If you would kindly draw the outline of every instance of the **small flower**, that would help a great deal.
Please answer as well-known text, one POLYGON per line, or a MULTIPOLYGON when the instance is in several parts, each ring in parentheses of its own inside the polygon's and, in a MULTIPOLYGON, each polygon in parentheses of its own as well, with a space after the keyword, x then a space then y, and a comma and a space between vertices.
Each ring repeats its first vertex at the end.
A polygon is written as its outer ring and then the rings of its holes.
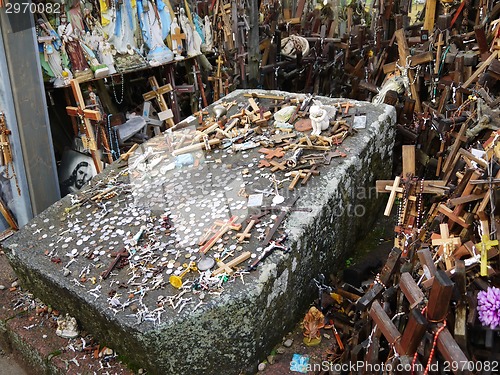
POLYGON ((478 294, 478 305, 479 321, 485 326, 489 326, 492 330, 500 326, 500 289, 493 287, 488 287, 487 291, 480 291, 478 294))

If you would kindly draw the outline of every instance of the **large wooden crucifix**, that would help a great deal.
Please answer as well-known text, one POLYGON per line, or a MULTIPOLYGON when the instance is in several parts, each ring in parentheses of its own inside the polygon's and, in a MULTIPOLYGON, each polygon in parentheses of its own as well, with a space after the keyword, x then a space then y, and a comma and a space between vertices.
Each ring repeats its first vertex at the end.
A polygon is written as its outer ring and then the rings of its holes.
MULTIPOLYGON (((398 177, 394 180, 376 180, 376 189, 377 193, 389 193, 391 194, 384 213, 385 216, 390 216, 396 196, 403 193, 403 188, 400 184, 415 175, 415 145, 404 145, 402 149, 403 153, 403 162, 402 160, 403 167, 402 176, 398 177)), ((424 180, 422 193, 429 194, 443 194, 445 190, 444 191, 445 182, 440 180, 424 180)))
POLYGON ((84 100, 78 81, 76 79, 72 79, 70 83, 76 103, 76 107, 71 106, 65 107, 69 116, 79 117, 84 134, 82 137, 82 141, 85 148, 89 149, 97 172, 100 173, 103 169, 102 158, 102 154, 98 147, 94 136, 95 132, 93 125, 91 121, 101 121, 101 111, 87 109, 84 100))
POLYGON ((149 78, 149 82, 153 90, 144 94, 143 95, 144 100, 147 101, 154 99, 156 100, 159 106, 161 111, 158 115, 161 120, 167 123, 169 128, 174 126, 175 124, 173 120, 173 113, 171 109, 169 109, 166 101, 164 95, 172 91, 173 89, 170 83, 163 86, 159 87, 156 77, 153 76, 149 78))

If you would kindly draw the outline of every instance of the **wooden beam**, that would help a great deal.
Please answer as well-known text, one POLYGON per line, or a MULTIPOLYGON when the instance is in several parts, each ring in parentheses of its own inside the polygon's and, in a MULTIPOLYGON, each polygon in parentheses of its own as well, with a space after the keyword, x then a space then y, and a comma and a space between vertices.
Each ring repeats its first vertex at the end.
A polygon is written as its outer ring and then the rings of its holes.
POLYGON ((428 30, 429 32, 433 32, 435 20, 436 14, 437 0, 426 0, 425 13, 425 17, 424 21, 423 30, 428 30))
POLYGON ((477 79, 480 74, 489 66, 494 59, 498 58, 498 56, 499 50, 495 50, 490 56, 489 58, 482 63, 480 67, 476 69, 476 70, 469 78, 461 87, 465 89, 476 79, 477 79))
POLYGON ((450 301, 452 296, 454 283, 451 280, 447 275, 445 271, 438 270, 434 278, 429 297, 429 301, 427 307, 427 318, 432 322, 439 322, 445 320, 450 306, 450 301))

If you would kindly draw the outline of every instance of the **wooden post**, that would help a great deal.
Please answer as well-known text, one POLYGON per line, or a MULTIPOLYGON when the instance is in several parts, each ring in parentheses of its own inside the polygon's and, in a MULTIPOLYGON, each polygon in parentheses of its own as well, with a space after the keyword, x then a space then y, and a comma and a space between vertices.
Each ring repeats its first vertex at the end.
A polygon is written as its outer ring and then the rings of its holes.
POLYGON ((424 21, 423 30, 427 30, 430 32, 432 32, 434 28, 435 19, 436 13, 437 0, 428 0, 426 1, 425 10, 425 17, 424 21))
POLYGON ((415 353, 427 329, 428 323, 426 319, 418 309, 412 309, 409 315, 409 319, 402 336, 401 343, 403 350, 400 354, 411 355, 415 353))
POLYGON ((418 287, 413 278, 409 272, 405 272, 401 274, 400 281, 399 285, 401 290, 407 299, 410 304, 410 308, 413 309, 425 299, 424 295, 420 288, 418 287))
POLYGON ((394 346, 397 353, 403 353, 403 349, 401 343, 401 335, 400 333, 392 321, 378 301, 374 301, 369 312, 370 316, 378 326, 384 336, 390 344, 394 346))
POLYGON ((439 322, 444 320, 448 313, 450 300, 451 300, 454 284, 444 271, 438 270, 435 275, 429 297, 429 300, 427 308, 427 319, 431 322, 439 322))

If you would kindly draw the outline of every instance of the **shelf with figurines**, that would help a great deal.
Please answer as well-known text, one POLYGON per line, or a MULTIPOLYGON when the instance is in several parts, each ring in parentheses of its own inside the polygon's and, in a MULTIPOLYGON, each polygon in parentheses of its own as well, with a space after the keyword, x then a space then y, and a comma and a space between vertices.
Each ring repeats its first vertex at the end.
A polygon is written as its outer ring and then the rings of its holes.
POLYGON ((205 32, 204 21, 197 15, 191 16, 195 22, 191 21, 186 15, 185 9, 180 8, 178 20, 168 1, 158 0, 138 0, 134 2, 127 0, 113 0, 106 2, 70 0, 69 9, 63 0, 59 13, 36 13, 35 18, 36 31, 42 70, 47 81, 55 88, 68 87, 71 79, 75 79, 80 83, 176 63, 182 60, 196 56, 203 56, 202 50, 210 52, 211 29, 205 32), (206 33, 208 42, 203 37, 206 33))

